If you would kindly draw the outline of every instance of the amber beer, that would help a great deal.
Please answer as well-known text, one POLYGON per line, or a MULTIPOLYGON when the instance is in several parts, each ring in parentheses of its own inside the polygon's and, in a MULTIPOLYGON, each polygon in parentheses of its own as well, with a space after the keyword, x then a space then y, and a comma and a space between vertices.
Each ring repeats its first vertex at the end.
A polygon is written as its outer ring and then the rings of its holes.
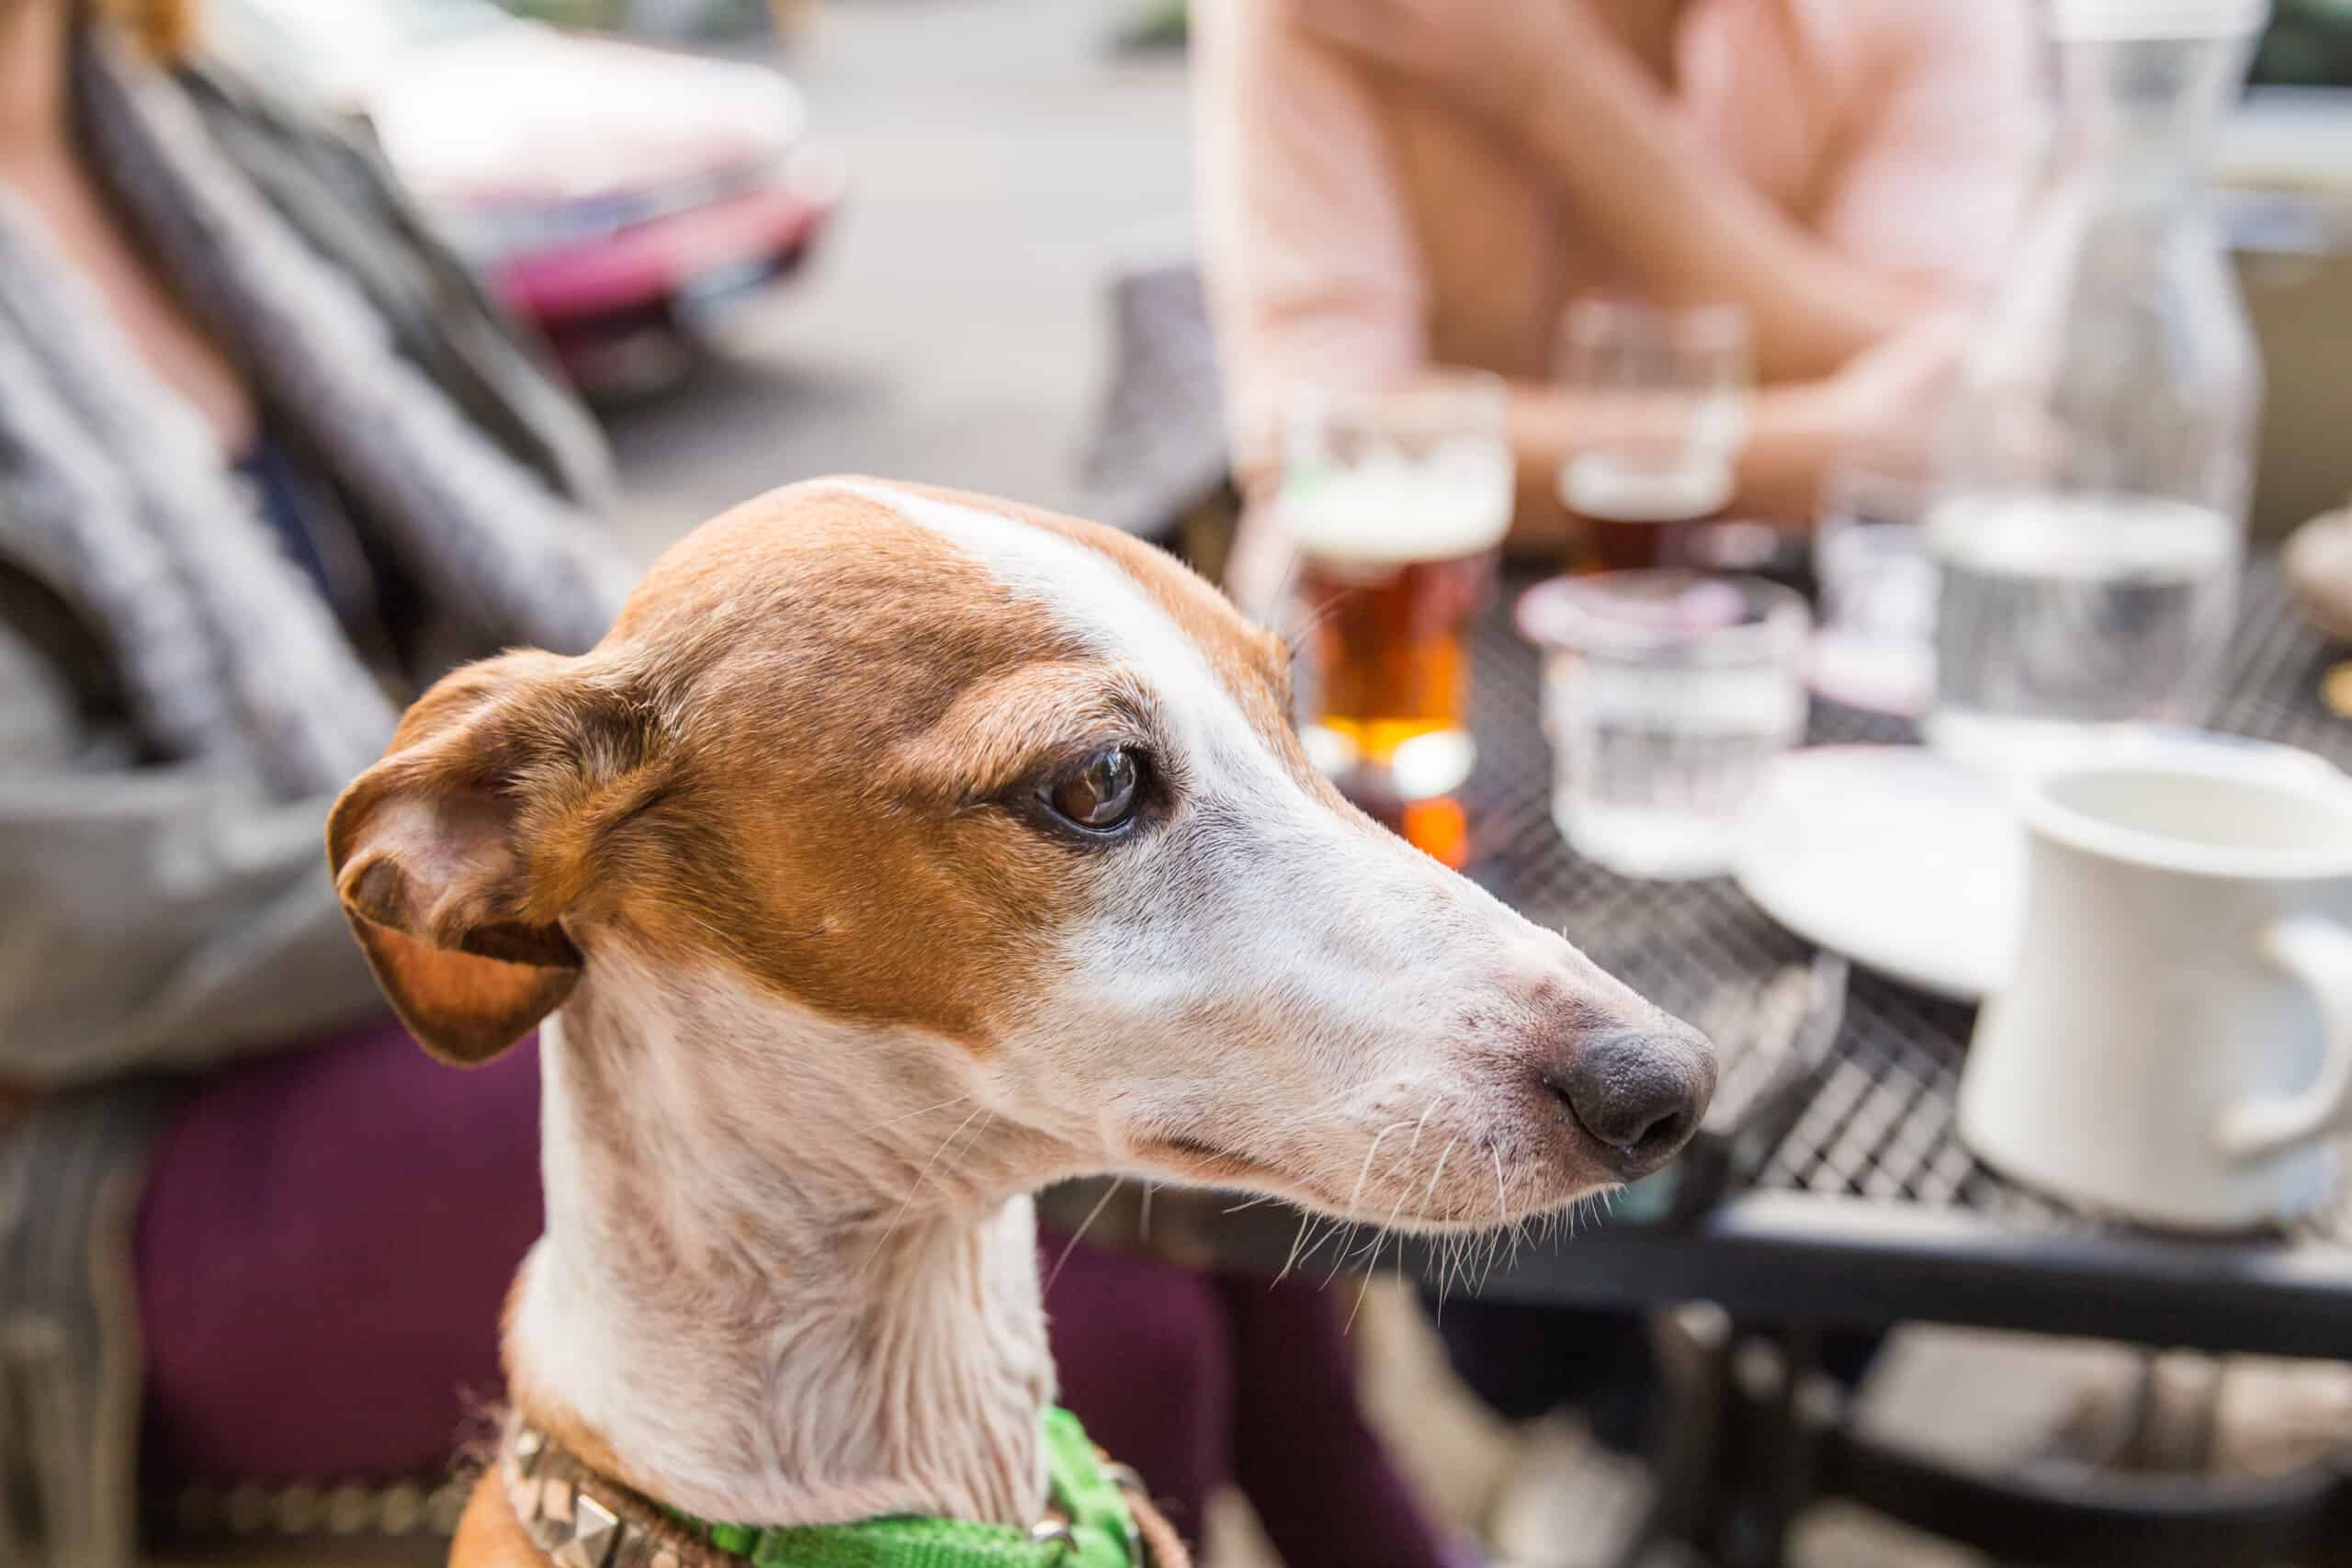
POLYGON ((1308 558, 1300 564, 1300 596, 1313 618, 1310 635, 1317 678, 1318 724, 1342 738, 1353 757, 1389 762, 1401 745, 1426 736, 1465 729, 1468 656, 1463 625, 1483 601, 1495 570, 1493 551, 1469 557, 1382 565, 1308 558))
POLYGON ((1328 473, 1285 495, 1284 511, 1300 553, 1294 607, 1308 657, 1303 720, 1309 749, 1321 767, 1362 799, 1412 800, 1447 794, 1466 779, 1474 755, 1468 729, 1470 657, 1465 630, 1492 587, 1498 550, 1510 518, 1510 458, 1499 443, 1470 443, 1400 471, 1393 467, 1328 473))

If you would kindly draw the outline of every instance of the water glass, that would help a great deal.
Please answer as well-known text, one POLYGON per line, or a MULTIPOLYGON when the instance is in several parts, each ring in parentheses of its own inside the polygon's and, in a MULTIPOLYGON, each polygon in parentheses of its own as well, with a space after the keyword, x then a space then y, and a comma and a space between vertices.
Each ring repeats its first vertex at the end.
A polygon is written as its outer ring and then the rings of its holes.
POLYGON ((1824 622, 1813 643, 1812 677, 1815 688, 1826 697, 1858 708, 1917 718, 1934 700, 1938 570, 1926 526, 1933 490, 1918 473, 1850 462, 1835 466, 1825 478, 1814 543, 1814 559, 1824 622))
POLYGON ((1796 592, 1760 579, 1673 570, 1635 570, 1560 578, 1530 589, 1518 604, 1519 626, 1545 654, 1544 723, 1555 752, 1554 817, 1576 852, 1622 874, 1652 879, 1689 879, 1720 874, 1729 866, 1740 814, 1769 762, 1801 739, 1807 712, 1802 665, 1812 617, 1796 592))
POLYGON ((1995 494, 1946 489, 1931 510, 1928 530, 1939 568, 1936 705, 1924 728, 1929 743, 1965 764, 2001 775, 2028 775, 2064 761, 2122 725, 2198 725, 2218 693, 2234 615, 2243 546, 2241 525, 2222 511, 2194 502, 2142 494, 2013 491, 1995 494))
POLYGON ((1729 304, 1678 309, 1603 297, 1580 300, 1566 310, 1560 331, 1557 378, 1575 403, 1582 441, 1559 475, 1559 500, 1588 525, 1590 563, 1605 570, 1652 568, 1667 563, 1680 526, 1715 515, 1732 496, 1735 461, 1745 436, 1753 371, 1750 338, 1745 312, 1729 304))

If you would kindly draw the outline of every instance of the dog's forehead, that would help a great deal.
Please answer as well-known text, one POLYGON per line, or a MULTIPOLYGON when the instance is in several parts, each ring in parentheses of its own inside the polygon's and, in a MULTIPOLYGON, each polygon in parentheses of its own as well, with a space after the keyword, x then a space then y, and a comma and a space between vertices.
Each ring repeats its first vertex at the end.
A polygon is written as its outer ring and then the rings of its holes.
POLYGON ((1174 563, 1155 551, 1124 561, 1105 553, 1076 525, 1060 528, 978 500, 858 479, 834 481, 836 488, 864 499, 936 536, 944 546, 978 563, 1009 596, 1050 617, 1057 629, 1103 658, 1142 671, 1182 715, 1196 719, 1229 698, 1233 671, 1217 669, 1214 614, 1177 615, 1149 590, 1152 580, 1180 577, 1174 563))
POLYGON ((788 486, 707 525, 655 566, 620 622, 621 635, 719 664, 757 655, 745 642, 805 651, 820 632, 843 675, 854 664, 864 684, 898 667, 934 695, 1023 663, 1086 660, 1118 667, 1146 681, 1187 743, 1220 748, 1250 732, 1283 751, 1295 749, 1283 708, 1280 642, 1247 624, 1216 592, 1161 551, 1105 527, 973 495, 855 477, 788 486))

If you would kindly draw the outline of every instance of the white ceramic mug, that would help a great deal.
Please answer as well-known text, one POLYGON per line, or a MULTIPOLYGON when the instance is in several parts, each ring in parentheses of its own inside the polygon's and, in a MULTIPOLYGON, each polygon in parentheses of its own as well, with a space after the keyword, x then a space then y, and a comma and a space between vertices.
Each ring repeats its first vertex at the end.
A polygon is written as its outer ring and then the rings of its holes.
POLYGON ((2303 1213, 2328 1196, 2335 1160, 2330 1134, 2352 1121, 2352 779, 2308 754, 2211 745, 2075 761, 2026 785, 2022 809, 2030 843, 2027 903, 2013 978, 1983 1010, 1963 1076, 1958 1111, 1962 1139, 1993 1168, 2064 1198, 2131 1218, 2184 1229, 2234 1230, 2303 1213))

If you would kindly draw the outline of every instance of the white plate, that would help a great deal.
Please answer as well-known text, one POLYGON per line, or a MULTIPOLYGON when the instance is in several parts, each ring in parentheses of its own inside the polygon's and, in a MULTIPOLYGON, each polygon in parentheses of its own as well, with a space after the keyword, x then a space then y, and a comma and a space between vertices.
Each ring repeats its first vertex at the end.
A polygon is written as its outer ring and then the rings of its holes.
MULTIPOLYGON (((2007 786, 1921 747, 1851 746, 1808 749, 1785 755, 1771 764, 1743 817, 1733 872, 1743 890, 1773 919, 1813 942, 1922 990, 1961 1000, 1981 1000, 2007 980, 2023 913, 2026 844, 2007 792, 2026 784, 2022 776, 2007 786)), ((2154 763, 2220 749, 2288 771, 2335 771, 2328 761, 2292 747, 2196 730, 2121 724, 2086 739, 2064 764, 2102 761, 2154 763)))
POLYGON ((1962 1000, 1979 1000, 2003 981, 2011 961, 2023 897, 2023 835, 1996 786, 1917 746, 1815 748, 1786 755, 1770 768, 1746 814, 1734 868, 1739 886, 1768 914, 1800 935, 1917 988, 1962 1000))

